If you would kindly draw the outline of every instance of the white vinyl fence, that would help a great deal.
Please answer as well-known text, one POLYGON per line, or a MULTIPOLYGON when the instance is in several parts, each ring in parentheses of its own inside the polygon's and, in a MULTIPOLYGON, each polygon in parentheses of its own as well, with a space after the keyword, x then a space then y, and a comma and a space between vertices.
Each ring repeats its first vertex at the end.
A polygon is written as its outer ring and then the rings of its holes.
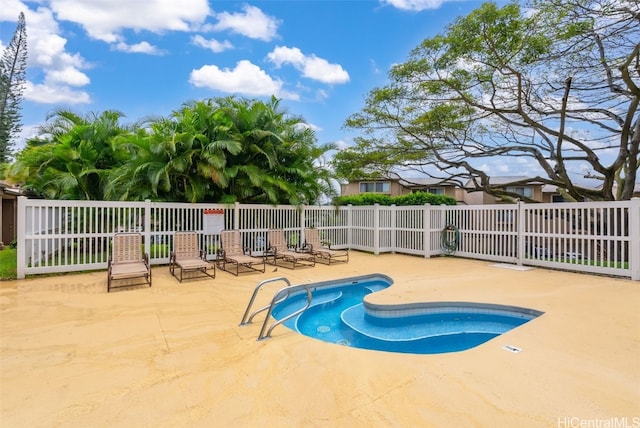
POLYGON ((113 233, 124 231, 138 231, 143 234, 146 251, 155 265, 168 263, 175 231, 197 231, 201 237, 201 248, 206 250, 209 259, 215 259, 221 229, 237 229, 242 232, 243 244, 259 256, 268 247, 267 230, 283 229, 291 247, 304 244, 304 229, 312 227, 320 230, 322 240, 330 242, 333 248, 348 248, 377 254, 391 252, 430 257, 444 254, 476 259, 627 277, 640 281, 640 199, 621 202, 481 205, 475 206, 305 206, 235 205, 138 202, 57 201, 20 198, 18 202, 18 279, 27 275, 85 270, 106 269, 113 233))

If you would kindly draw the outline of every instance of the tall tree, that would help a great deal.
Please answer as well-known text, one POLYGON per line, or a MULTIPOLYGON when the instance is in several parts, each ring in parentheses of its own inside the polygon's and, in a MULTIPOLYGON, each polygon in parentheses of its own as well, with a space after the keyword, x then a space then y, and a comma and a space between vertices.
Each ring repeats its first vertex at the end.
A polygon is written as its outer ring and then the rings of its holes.
POLYGON ((25 18, 22 11, 19 15, 17 26, 11 41, 4 50, 0 64, 0 163, 9 161, 12 154, 12 139, 20 133, 22 127, 21 120, 21 102, 26 82, 27 38, 25 18))
POLYGON ((332 145, 317 145, 313 131, 301 118, 287 114, 279 108, 279 101, 274 98, 268 102, 232 97, 225 97, 188 102, 167 118, 151 118, 145 127, 118 139, 118 153, 127 153, 128 160, 111 172, 105 192, 107 199, 139 200, 144 199, 173 201, 233 203, 237 201, 245 203, 300 204, 317 202, 322 195, 334 196, 330 171, 319 164, 324 154, 331 149, 332 145))
POLYGON ((501 8, 490 2, 450 25, 444 34, 425 40, 411 52, 408 61, 391 68, 388 86, 372 90, 362 111, 348 118, 345 126, 364 132, 357 138, 355 147, 335 156, 336 170, 345 175, 353 173, 385 173, 394 168, 414 169, 449 182, 454 181, 471 191, 483 190, 496 196, 523 197, 492 185, 482 166, 488 160, 511 158, 517 163, 537 165, 540 174, 509 184, 521 185, 535 182, 554 185, 570 199, 610 200, 631 198, 638 175, 640 136, 640 3, 630 0, 534 0, 529 9, 523 11, 516 2, 501 8), (580 185, 574 170, 599 179, 598 185, 580 185))
POLYGON ((83 116, 64 110, 56 110, 40 129, 40 136, 27 142, 27 147, 19 153, 10 171, 10 177, 38 196, 54 199, 143 200, 182 202, 232 202, 284 204, 314 204, 323 194, 330 198, 336 193, 331 184, 332 174, 322 163, 323 156, 333 145, 317 145, 314 132, 301 118, 287 114, 279 108, 279 101, 274 98, 269 102, 227 97, 187 103, 167 118, 151 118, 127 127, 118 124, 123 114, 113 111, 83 116))
POLYGON ((82 116, 66 110, 57 110, 48 117, 50 121, 40 127, 40 136, 27 142, 27 147, 18 154, 16 160, 11 167, 11 177, 15 182, 24 183, 22 187, 38 196, 50 199, 105 200, 105 191, 112 170, 128 160, 126 154, 114 149, 114 144, 121 137, 130 133, 129 128, 118 123, 123 114, 116 111, 105 111, 99 114, 89 114, 82 116))
POLYGON ((109 199, 132 200, 149 199, 159 201, 188 202, 217 201, 222 193, 221 186, 226 186, 225 172, 226 150, 239 150, 239 148, 220 147, 213 155, 202 149, 208 145, 210 138, 207 124, 214 110, 207 102, 197 102, 184 107, 170 117, 150 118, 143 122, 145 126, 119 139, 116 143, 119 153, 126 153, 127 160, 110 174, 105 196, 109 199))
POLYGON ((315 134, 301 117, 288 114, 280 108, 280 101, 274 97, 266 103, 228 97, 218 100, 220 107, 218 118, 223 124, 224 132, 219 134, 217 142, 226 141, 234 141, 239 143, 242 150, 228 157, 226 171, 229 178, 229 185, 223 198, 228 201, 255 203, 289 204, 296 205, 317 203, 321 195, 332 197, 335 192, 330 183, 331 173, 320 164, 324 154, 334 148, 332 144, 317 145, 315 134))

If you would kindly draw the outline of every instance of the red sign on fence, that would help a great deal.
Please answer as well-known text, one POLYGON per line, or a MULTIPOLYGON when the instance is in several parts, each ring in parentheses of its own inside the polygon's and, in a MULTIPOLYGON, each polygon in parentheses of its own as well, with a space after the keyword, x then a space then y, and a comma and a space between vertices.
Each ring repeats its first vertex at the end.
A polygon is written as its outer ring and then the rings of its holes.
POLYGON ((204 234, 209 235, 215 235, 220 233, 224 228, 224 209, 203 209, 203 224, 204 234))

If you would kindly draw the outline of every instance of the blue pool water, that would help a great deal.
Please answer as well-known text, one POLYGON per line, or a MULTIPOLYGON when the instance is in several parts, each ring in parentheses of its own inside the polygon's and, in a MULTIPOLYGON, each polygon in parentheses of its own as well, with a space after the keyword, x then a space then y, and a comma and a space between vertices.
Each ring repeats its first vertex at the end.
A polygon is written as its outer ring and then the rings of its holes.
MULTIPOLYGON (((327 342, 365 349, 404 353, 431 354, 462 351, 479 345, 512 329, 540 315, 538 311, 518 307, 462 302, 441 302, 415 303, 408 305, 381 306, 366 304, 363 300, 366 295, 386 288, 392 284, 392 280, 384 275, 376 274, 308 285, 312 292, 312 306, 301 314, 285 322, 285 326, 304 335, 327 342)), ((307 303, 307 293, 301 285, 298 290, 293 290, 289 298, 274 307, 272 316, 279 320, 301 308, 307 303)))

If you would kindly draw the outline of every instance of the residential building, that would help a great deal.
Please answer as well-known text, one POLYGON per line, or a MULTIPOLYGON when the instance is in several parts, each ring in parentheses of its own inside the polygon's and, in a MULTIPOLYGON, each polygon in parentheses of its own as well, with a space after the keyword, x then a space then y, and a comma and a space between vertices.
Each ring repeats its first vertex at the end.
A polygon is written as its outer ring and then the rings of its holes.
POLYGON ((405 179, 396 174, 391 174, 389 178, 377 179, 365 179, 341 184, 341 196, 350 196, 368 193, 377 193, 386 194, 390 196, 398 196, 415 192, 426 192, 439 195, 445 195, 456 199, 459 203, 464 204, 464 190, 452 183, 442 182, 442 180, 424 177, 418 178, 409 178, 405 179))
MULTIPOLYGON (((492 186, 504 187, 505 190, 539 202, 554 202, 553 199, 554 194, 560 195, 555 188, 548 188, 543 193, 544 184, 539 182, 520 185, 512 185, 511 183, 523 182, 529 178, 525 176, 500 176, 496 177, 490 177, 489 181, 492 186)), ((465 201, 468 205, 480 205, 504 203, 506 202, 500 198, 482 191, 475 191, 473 192, 466 192, 465 201)), ((466 183, 466 187, 473 187, 470 180, 466 183)))
POLYGON ((21 190, 18 188, 5 181, 0 181, 0 198, 2 203, 0 211, 0 222, 2 226, 0 229, 0 249, 5 245, 7 245, 16 238, 17 208, 17 197, 21 194, 21 190))

